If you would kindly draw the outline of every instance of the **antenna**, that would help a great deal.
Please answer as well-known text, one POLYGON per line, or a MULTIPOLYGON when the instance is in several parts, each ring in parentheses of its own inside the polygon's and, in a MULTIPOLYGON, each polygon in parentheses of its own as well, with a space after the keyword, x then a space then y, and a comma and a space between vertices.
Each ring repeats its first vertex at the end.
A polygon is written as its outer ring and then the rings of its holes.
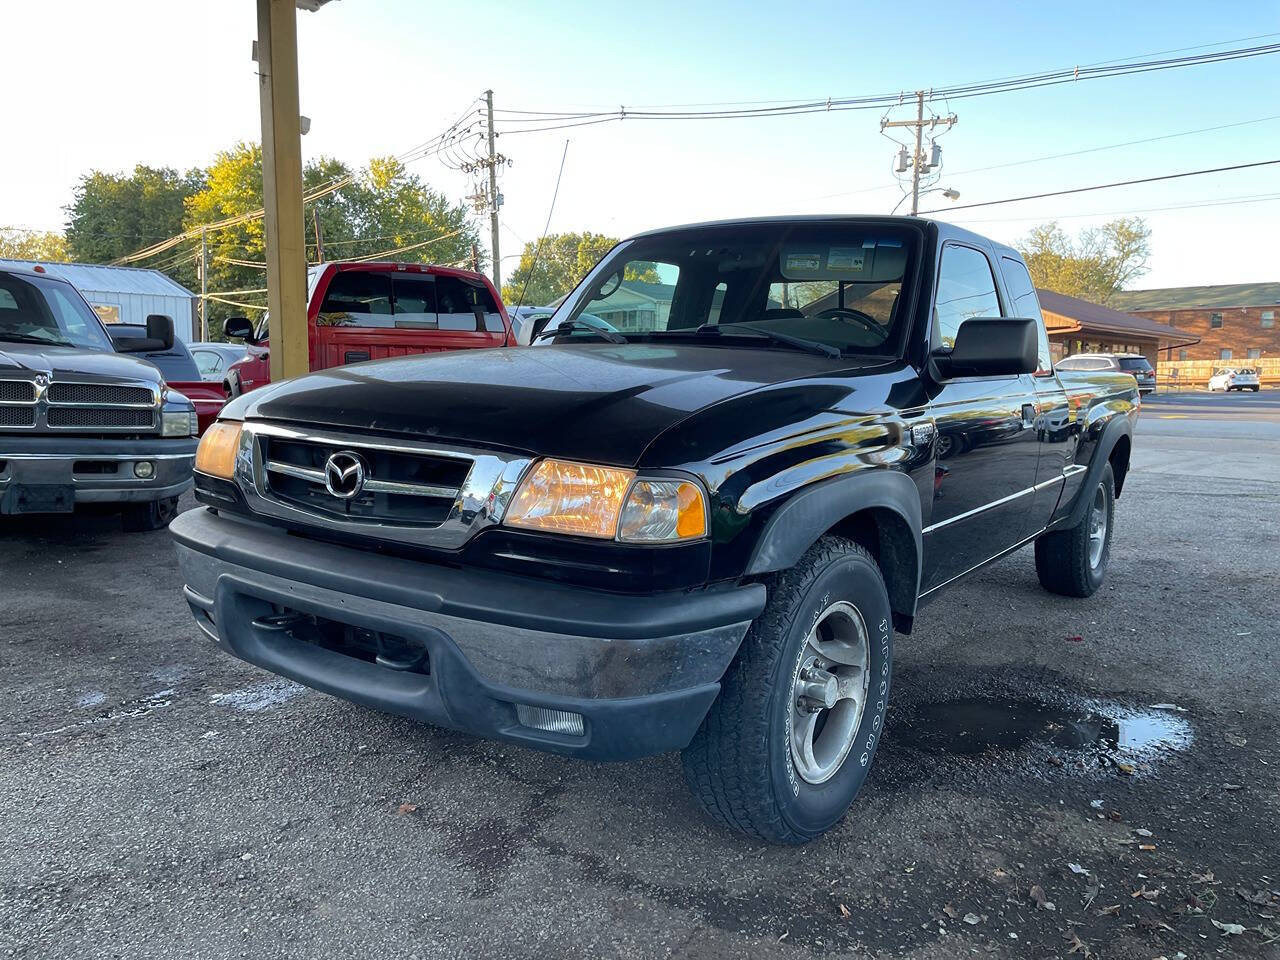
POLYGON ((566 139, 551 203, 546 220, 543 231, 537 242, 532 263, 521 290, 519 301, 516 308, 517 316, 524 303, 525 294, 530 281, 536 271, 542 244, 548 231, 557 198, 565 161, 569 140, 566 139))

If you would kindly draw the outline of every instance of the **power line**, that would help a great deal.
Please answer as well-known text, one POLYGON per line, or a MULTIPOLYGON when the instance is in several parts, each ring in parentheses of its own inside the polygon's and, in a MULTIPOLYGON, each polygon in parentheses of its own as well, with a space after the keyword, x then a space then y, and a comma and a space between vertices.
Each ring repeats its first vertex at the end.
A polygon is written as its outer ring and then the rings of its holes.
POLYGON ((922 211, 921 214, 945 213, 968 209, 1081 193, 1104 189, 1163 181, 1221 172, 1225 172, 1280 164, 1280 159, 1269 160, 1150 177, 1095 185, 1023 196, 922 211))
MULTIPOLYGON (((686 110, 648 110, 623 106, 611 111, 545 111, 505 109, 501 112, 520 117, 510 122, 545 125, 508 128, 503 134, 529 133, 631 119, 659 120, 739 119, 852 110, 879 109, 904 103, 905 93, 818 99, 780 103, 764 106, 696 111, 686 110)), ((962 99, 1087 80, 1188 67, 1280 53, 1280 42, 1173 58, 1113 62, 1026 75, 1009 79, 931 88, 928 92, 928 99, 962 99)))
MULTIPOLYGON (((1280 31, 1229 39, 1207 43, 1130 55, 1086 64, 1084 66, 1093 67, 1119 63, 1128 60, 1134 60, 1190 51, 1280 37, 1280 31)), ((751 106, 792 103, 797 100, 825 100, 825 97, 794 97, 759 100, 722 101, 655 104, 637 104, 632 109, 672 109, 702 107, 751 106)), ((987 83, 1021 79, 1038 74, 1018 74, 981 81, 987 83)), ((508 109, 502 112, 518 114, 543 114, 555 111, 535 111, 508 109)), ((609 109, 613 105, 583 104, 583 111, 609 109)), ((1074 71, 1075 65, 1061 69, 1074 71)))
MULTIPOLYGON (((1068 214, 1056 214, 1051 218, 1055 220, 1111 216, 1121 216, 1133 214, 1240 205, 1269 202, 1280 200, 1280 193, 1273 193, 1204 200, 1163 206, 1068 214)), ((1041 216, 963 219, 956 220, 957 224, 1028 222, 1046 219, 1041 216)))

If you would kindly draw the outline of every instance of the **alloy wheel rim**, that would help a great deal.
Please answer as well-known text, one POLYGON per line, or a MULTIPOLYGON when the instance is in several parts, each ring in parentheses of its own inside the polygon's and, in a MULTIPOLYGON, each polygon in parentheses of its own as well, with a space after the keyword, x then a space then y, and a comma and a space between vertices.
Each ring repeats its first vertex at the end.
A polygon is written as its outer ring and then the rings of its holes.
POLYGON ((850 753, 865 711, 870 680, 868 631, 861 613, 851 603, 839 601, 828 606, 816 620, 805 641, 793 679, 790 701, 789 749, 797 775, 810 784, 822 784, 834 776, 850 753))
POLYGON ((1094 495, 1089 518, 1089 559, 1091 568, 1096 569, 1100 564, 1105 544, 1108 524, 1106 494, 1103 487, 1100 483, 1094 495))

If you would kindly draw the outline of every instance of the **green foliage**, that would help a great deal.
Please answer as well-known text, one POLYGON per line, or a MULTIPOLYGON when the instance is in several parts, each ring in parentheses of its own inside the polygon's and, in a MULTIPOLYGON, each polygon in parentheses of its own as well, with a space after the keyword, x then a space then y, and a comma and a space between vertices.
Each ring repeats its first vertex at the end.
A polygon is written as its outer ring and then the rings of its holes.
MULTIPOLYGON (((326 260, 352 260, 439 238, 443 239, 409 250, 388 254, 386 259, 409 262, 459 264, 470 261, 472 244, 478 241, 477 229, 465 205, 452 205, 444 195, 433 190, 393 158, 374 158, 366 168, 356 173, 335 158, 320 157, 309 162, 303 169, 303 193, 310 193, 344 178, 354 177, 351 183, 308 203, 304 229, 309 263, 317 261, 314 222, 319 221, 326 260)), ((207 171, 205 188, 187 199, 184 226, 187 230, 262 208, 262 155, 258 144, 242 143, 219 154, 207 171)), ((209 292, 242 303, 265 305, 265 270, 259 265, 265 258, 264 221, 260 218, 207 232, 209 292)), ((230 315, 259 312, 211 300, 209 307, 212 336, 220 336, 220 321, 230 315)))
MULTIPOLYGON (((67 251, 72 260, 91 263, 105 263, 181 232, 185 200, 204 186, 204 172, 193 169, 184 174, 170 168, 153 168, 139 163, 130 174, 114 174, 96 170, 82 176, 68 208, 67 251)), ((188 288, 197 282, 194 262, 189 261, 165 271, 188 288)))
MULTIPOLYGON (((517 305, 524 291, 523 303, 527 305, 548 305, 571 291, 619 240, 615 238, 586 232, 549 234, 542 241, 540 250, 537 242, 526 243, 519 264, 503 286, 503 300, 509 306, 517 305)), ((657 279, 655 272, 652 278, 628 275, 627 279, 657 279)))
MULTIPOLYGON (((262 155, 259 145, 243 142, 217 154, 209 168, 182 172, 138 164, 130 175, 92 171, 82 177, 68 211, 69 225, 64 248, 57 245, 58 235, 39 236, 11 230, 0 236, 0 256, 106 263, 178 234, 263 208, 262 155)), ((319 221, 326 260, 354 260, 443 237, 420 247, 386 254, 392 260, 468 265, 479 233, 466 205, 452 203, 393 158, 373 158, 366 168, 355 172, 335 158, 320 157, 307 162, 302 174, 305 194, 348 177, 352 182, 307 204, 304 228, 309 263, 318 260, 314 221, 319 221)), ((206 232, 209 292, 247 305, 266 306, 264 219, 260 217, 206 232)), ((162 270, 189 289, 199 291, 200 238, 194 237, 134 265, 162 270)), ((210 301, 211 336, 221 337, 221 319, 238 313, 259 316, 261 311, 210 301)))
POLYGON ((1074 240, 1055 222, 1040 225, 1032 230, 1017 246, 1025 260, 1035 286, 1100 304, 1106 304, 1112 295, 1147 272, 1150 255, 1150 230, 1143 218, 1120 218, 1100 227, 1085 230, 1074 240))
POLYGON ((51 231, 33 231, 14 228, 0 228, 0 258, 54 262, 64 262, 68 260, 67 242, 62 234, 51 231))

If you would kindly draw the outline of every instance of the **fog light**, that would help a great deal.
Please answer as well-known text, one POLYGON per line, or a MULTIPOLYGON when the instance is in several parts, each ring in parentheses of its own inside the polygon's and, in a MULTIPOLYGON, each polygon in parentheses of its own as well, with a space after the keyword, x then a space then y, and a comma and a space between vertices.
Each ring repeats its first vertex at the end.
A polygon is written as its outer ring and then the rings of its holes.
POLYGON ((148 461, 141 461, 134 464, 134 473, 137 478, 144 479, 150 479, 154 474, 154 466, 152 462, 148 461))
POLYGON ((516 703, 517 715, 520 723, 524 726, 549 732, 582 737, 584 733, 584 719, 581 714, 516 703))

